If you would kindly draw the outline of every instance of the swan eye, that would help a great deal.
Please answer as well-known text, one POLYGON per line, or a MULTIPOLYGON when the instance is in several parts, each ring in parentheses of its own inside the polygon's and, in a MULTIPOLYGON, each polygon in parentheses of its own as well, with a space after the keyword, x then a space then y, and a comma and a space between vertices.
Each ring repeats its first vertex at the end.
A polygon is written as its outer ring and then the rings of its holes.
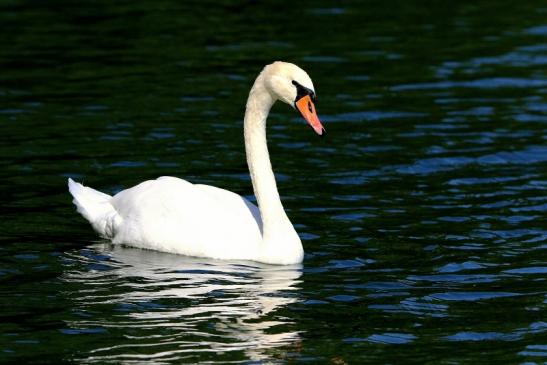
POLYGON ((297 91, 297 95, 295 101, 295 103, 303 97, 309 95, 312 100, 315 104, 316 98, 314 91, 302 85, 296 81, 292 79, 292 84, 295 85, 297 91))

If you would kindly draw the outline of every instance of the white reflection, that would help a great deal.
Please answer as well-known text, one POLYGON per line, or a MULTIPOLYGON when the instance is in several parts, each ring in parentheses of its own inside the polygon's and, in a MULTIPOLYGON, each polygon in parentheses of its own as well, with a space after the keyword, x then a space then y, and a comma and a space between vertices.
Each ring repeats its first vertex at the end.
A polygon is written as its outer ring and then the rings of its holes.
POLYGON ((147 363, 161 362, 178 357, 197 360, 199 352, 220 353, 237 350, 244 351, 249 360, 261 361, 270 358, 271 350, 281 346, 293 345, 298 346, 300 338, 291 319, 274 312, 299 300, 295 290, 302 272, 300 265, 286 266, 275 266, 245 261, 236 262, 195 258, 105 244, 100 244, 71 257, 79 269, 65 274, 66 282, 78 284, 78 292, 71 295, 78 305, 95 312, 107 306, 111 312, 102 312, 102 318, 74 321, 69 324, 71 328, 88 328, 94 326, 116 329, 130 329, 134 337, 126 336, 126 341, 122 344, 94 349, 84 361, 99 362, 106 360, 127 363, 147 361, 147 363))

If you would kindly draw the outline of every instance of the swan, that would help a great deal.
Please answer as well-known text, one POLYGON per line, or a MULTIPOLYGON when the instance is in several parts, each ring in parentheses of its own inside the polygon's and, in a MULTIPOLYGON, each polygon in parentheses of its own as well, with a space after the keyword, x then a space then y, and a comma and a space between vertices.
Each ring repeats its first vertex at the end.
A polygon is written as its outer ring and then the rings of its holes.
POLYGON ((179 178, 166 176, 144 182, 111 196, 68 179, 68 187, 78 212, 89 221, 96 232, 113 243, 183 255, 228 260, 248 260, 271 264, 285 265, 302 263, 304 254, 302 242, 284 210, 277 188, 269 157, 266 139, 266 121, 272 105, 279 100, 299 110, 304 118, 318 135, 324 135, 325 131, 317 115, 314 104, 316 96, 312 81, 306 72, 294 64, 278 61, 264 67, 251 88, 246 105, 244 120, 244 138, 247 162, 258 207, 243 197, 230 191, 208 185, 194 184, 179 178))

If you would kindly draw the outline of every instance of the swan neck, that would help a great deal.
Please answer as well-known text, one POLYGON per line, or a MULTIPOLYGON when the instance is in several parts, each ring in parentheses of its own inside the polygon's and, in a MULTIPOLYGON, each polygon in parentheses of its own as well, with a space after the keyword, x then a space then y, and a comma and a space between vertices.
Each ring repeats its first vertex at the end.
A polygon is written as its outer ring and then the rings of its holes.
POLYGON ((263 227, 263 236, 266 237, 274 230, 278 229, 279 224, 283 224, 290 223, 283 208, 280 198, 270 160, 267 146, 266 133, 266 121, 270 110, 275 101, 274 97, 270 93, 266 88, 263 81, 263 73, 257 79, 250 92, 246 107, 246 111, 244 121, 244 129, 245 145, 248 165, 256 198, 261 215, 263 227))

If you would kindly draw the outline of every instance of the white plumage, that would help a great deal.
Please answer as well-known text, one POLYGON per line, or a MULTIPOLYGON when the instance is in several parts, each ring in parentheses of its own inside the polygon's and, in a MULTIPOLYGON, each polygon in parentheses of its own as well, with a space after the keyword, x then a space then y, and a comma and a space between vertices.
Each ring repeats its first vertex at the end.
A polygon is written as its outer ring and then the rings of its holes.
MULTIPOLYGON (((266 119, 271 107, 276 100, 281 100, 290 104, 299 97, 293 80, 313 92, 313 85, 307 74, 295 65, 281 62, 276 62, 265 67, 254 83, 247 102, 244 125, 246 154, 255 194, 260 208, 235 193, 211 186, 194 184, 175 177, 163 177, 145 182, 112 196, 102 193, 69 179, 69 190, 79 213, 90 222, 96 232, 114 243, 178 254, 211 258, 252 260, 275 264, 290 264, 302 262, 303 250, 301 242, 282 206, 270 162, 266 142, 266 119)), ((311 120, 299 107, 304 116, 317 131, 318 119, 311 120)))

